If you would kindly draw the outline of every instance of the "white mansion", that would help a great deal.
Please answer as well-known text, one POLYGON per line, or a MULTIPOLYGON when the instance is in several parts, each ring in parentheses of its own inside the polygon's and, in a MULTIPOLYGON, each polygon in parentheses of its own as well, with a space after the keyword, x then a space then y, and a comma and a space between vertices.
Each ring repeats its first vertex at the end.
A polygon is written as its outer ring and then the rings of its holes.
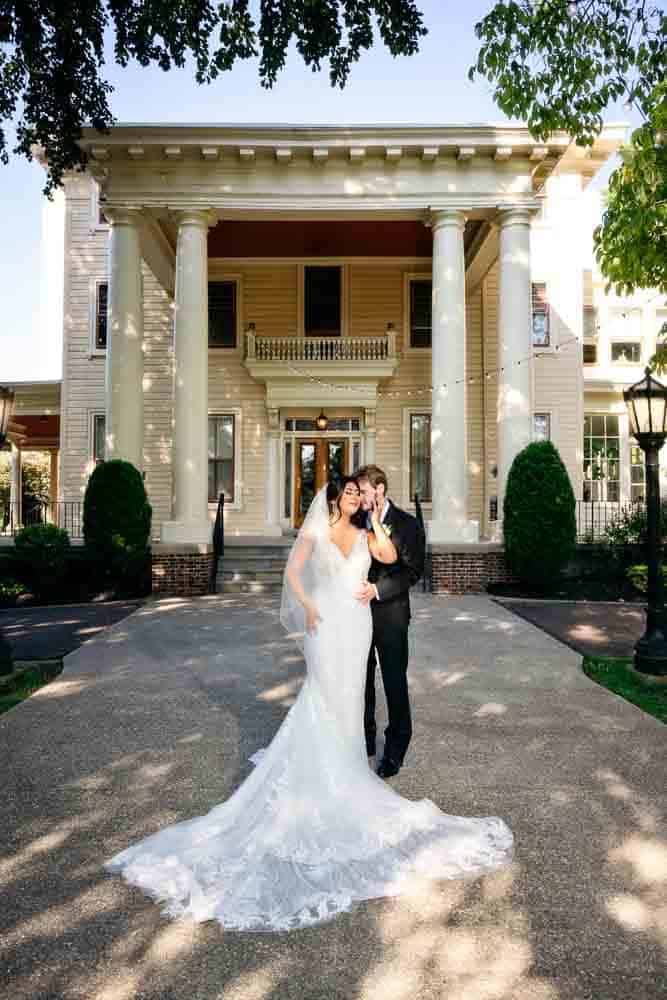
POLYGON ((626 128, 608 125, 590 150, 579 149, 562 133, 539 145, 522 126, 418 127, 116 125, 107 136, 88 131, 82 143, 90 157, 89 173, 70 176, 47 214, 52 315, 63 316, 63 373, 59 403, 40 397, 40 384, 17 386, 17 421, 59 411, 59 470, 53 498, 80 501, 93 464, 105 456, 126 458, 143 471, 153 511, 154 551, 172 569, 207 559, 219 495, 224 492, 226 537, 283 536, 299 524, 314 492, 331 475, 374 461, 388 471, 391 498, 409 510, 419 493, 441 585, 447 588, 453 569, 470 587, 502 572, 500 515, 506 477, 515 454, 533 438, 549 436, 558 447, 579 500, 613 502, 642 495, 643 469, 630 443, 621 389, 639 378, 667 312, 648 292, 623 302, 607 295, 592 262, 590 180, 619 145, 626 128))

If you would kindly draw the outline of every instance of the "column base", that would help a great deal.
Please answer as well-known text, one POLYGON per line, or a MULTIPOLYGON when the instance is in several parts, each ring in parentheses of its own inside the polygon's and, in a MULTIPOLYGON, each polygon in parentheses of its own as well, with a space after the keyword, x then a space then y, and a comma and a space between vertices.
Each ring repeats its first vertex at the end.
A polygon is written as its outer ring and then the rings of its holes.
POLYGON ((164 522, 161 526, 161 541, 165 543, 194 544, 211 544, 213 524, 207 519, 202 521, 164 522))
POLYGON ((271 524, 267 523, 263 530, 263 535, 270 537, 282 537, 283 533, 283 527, 279 524, 271 524))
POLYGON ((430 544, 474 543, 479 542, 479 522, 471 520, 454 521, 441 519, 443 520, 433 520, 427 523, 427 536, 430 544))

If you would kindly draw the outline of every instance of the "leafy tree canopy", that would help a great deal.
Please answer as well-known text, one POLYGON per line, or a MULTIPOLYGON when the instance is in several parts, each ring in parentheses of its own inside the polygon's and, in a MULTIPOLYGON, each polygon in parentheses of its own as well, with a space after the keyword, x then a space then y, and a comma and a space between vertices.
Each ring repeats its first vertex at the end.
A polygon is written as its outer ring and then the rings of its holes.
POLYGON ((33 143, 44 148, 49 164, 46 194, 59 184, 64 171, 84 162, 77 143, 83 123, 104 131, 114 122, 108 102, 113 88, 103 77, 105 31, 113 31, 115 62, 124 67, 133 59, 143 66, 155 63, 164 70, 184 66, 188 57, 194 61, 198 83, 209 83, 240 60, 258 56, 261 84, 271 88, 284 64, 289 44, 293 41, 307 66, 318 72, 326 59, 332 85, 344 86, 353 64, 372 46, 376 31, 393 56, 414 54, 426 30, 415 0, 260 0, 258 20, 252 15, 250 0, 187 0, 72 0, 68 3, 0 0, 0 123, 0 159, 8 162, 7 123, 17 119, 17 140, 13 152, 30 157, 33 143))
POLYGON ((482 43, 478 59, 468 76, 482 75, 493 85, 495 102, 508 116, 525 119, 532 134, 544 142, 554 129, 565 129, 582 145, 591 145, 603 126, 603 112, 612 103, 620 100, 640 113, 644 122, 621 152, 622 164, 611 177, 605 215, 595 235, 596 254, 602 273, 621 295, 640 287, 657 288, 667 293, 667 166, 666 135, 667 13, 651 0, 508 0, 498 3, 474 28, 482 43))

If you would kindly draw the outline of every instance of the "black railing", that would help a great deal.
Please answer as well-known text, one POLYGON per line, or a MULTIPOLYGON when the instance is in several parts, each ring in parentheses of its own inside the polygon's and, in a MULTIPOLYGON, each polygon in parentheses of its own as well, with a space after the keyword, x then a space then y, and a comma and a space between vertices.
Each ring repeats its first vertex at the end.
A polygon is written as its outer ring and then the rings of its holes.
POLYGON ((424 569, 422 577, 422 591, 426 592, 431 590, 431 556, 426 545, 426 532, 423 514, 418 492, 414 494, 415 513, 416 519, 424 540, 425 550, 425 554, 424 569))
POLYGON ((224 557, 225 542, 224 535, 224 509, 225 497, 223 492, 220 492, 212 537, 214 558, 212 572, 212 577, 211 584, 213 590, 217 574, 218 564, 220 559, 224 557))
POLYGON ((623 518, 635 515, 645 514, 646 506, 644 501, 592 501, 576 500, 576 511, 577 538, 579 542, 596 542, 601 540, 609 530, 623 518))
POLYGON ((0 535, 13 536, 22 528, 36 524, 51 523, 67 531, 71 539, 78 539, 83 537, 83 527, 82 523, 83 507, 83 501, 49 501, 30 498, 25 501, 21 511, 17 502, 6 501, 0 500, 0 535))

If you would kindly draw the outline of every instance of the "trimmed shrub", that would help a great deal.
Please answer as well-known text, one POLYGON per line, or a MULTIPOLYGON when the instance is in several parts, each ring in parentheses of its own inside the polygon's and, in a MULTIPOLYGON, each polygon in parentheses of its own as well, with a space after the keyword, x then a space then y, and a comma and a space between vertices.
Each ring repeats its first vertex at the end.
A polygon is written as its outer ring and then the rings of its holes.
POLYGON ((84 497, 83 528, 86 547, 96 586, 111 586, 118 595, 126 596, 146 592, 146 571, 150 556, 149 544, 152 512, 141 475, 131 463, 120 460, 111 460, 99 464, 91 474, 84 497))
MULTIPOLYGON (((629 567, 626 574, 629 581, 639 592, 646 593, 648 588, 648 566, 645 564, 637 564, 629 567)), ((667 565, 662 565, 663 585, 667 591, 667 565)))
POLYGON ((15 606, 17 599, 28 591, 24 584, 17 581, 4 579, 0 581, 0 607, 11 607, 15 606))
POLYGON ((39 599, 49 599, 59 592, 65 579, 67 570, 67 556, 70 545, 67 533, 53 524, 36 524, 20 529, 15 538, 15 551, 19 572, 32 593, 39 599))
POLYGON ((511 571, 522 581, 542 588, 556 583, 562 571, 574 553, 576 542, 576 503, 569 477, 557 450, 550 440, 530 443, 516 456, 509 472, 503 508, 503 525, 506 558, 511 571))

